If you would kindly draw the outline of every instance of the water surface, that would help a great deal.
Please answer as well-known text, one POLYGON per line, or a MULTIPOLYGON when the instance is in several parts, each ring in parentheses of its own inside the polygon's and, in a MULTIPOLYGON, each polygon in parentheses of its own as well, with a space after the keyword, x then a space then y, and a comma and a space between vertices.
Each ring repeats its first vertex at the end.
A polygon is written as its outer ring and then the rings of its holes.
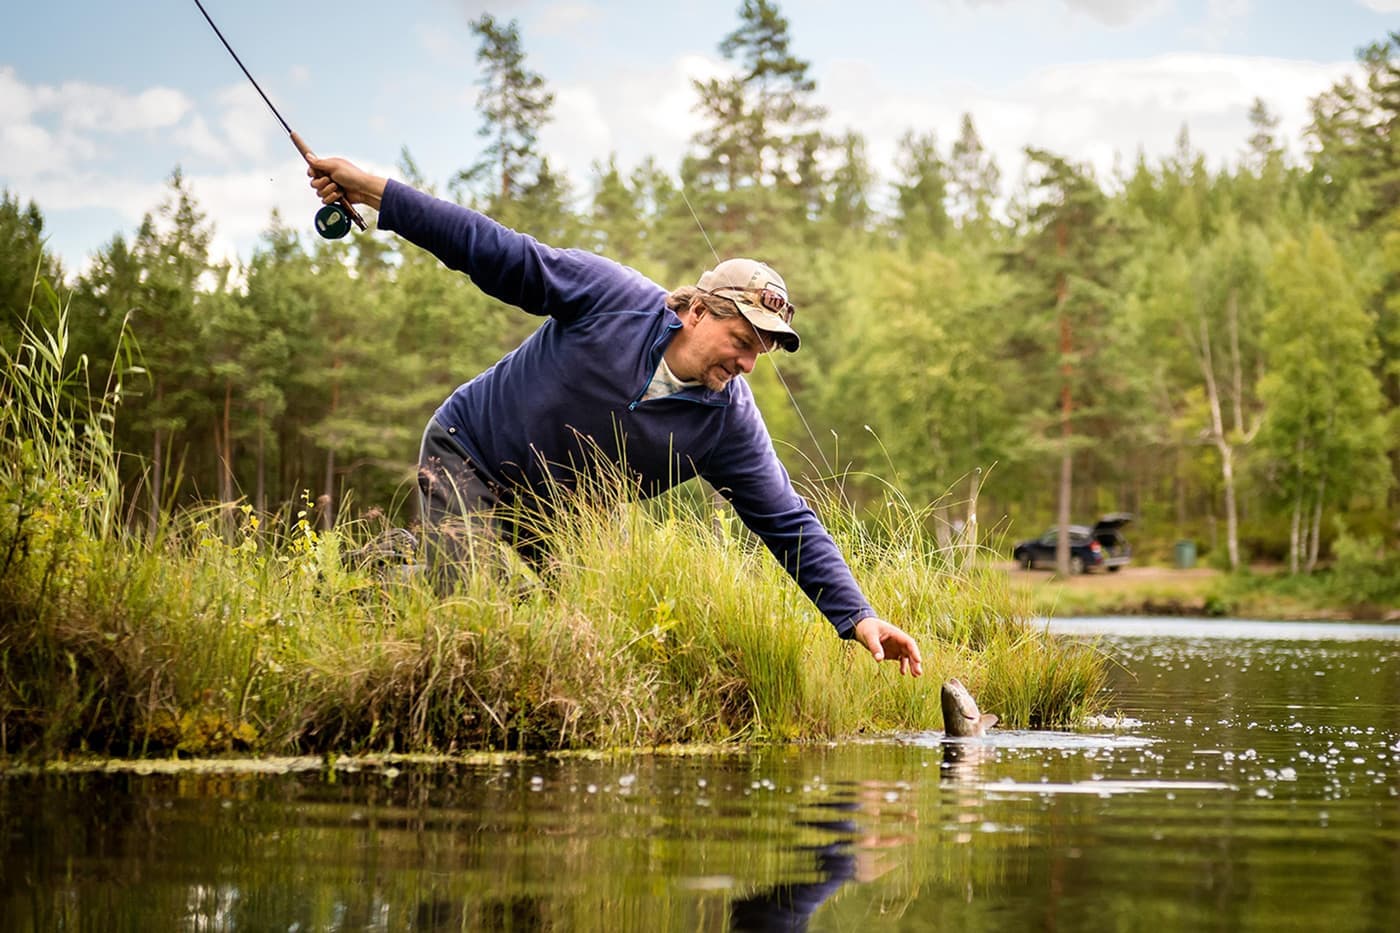
POLYGON ((1400 921, 1400 627, 1125 620, 1067 620, 1052 627, 1096 642, 1114 659, 1112 716, 1074 733, 999 731, 984 741, 943 742, 937 732, 718 755, 496 758, 457 762, 287 760, 262 763, 260 770, 155 770, 151 773, 15 774, 0 777, 0 928, 10 930, 954 930, 1396 930, 1400 921))

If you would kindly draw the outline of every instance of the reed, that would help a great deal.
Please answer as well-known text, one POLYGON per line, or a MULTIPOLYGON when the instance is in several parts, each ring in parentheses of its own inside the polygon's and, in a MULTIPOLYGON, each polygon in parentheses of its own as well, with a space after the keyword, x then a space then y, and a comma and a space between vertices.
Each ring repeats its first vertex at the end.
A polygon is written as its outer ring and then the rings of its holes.
POLYGON ((227 504, 161 516, 154 533, 124 526, 111 429, 130 359, 118 362, 100 392, 89 389, 85 363, 68 359, 62 308, 54 331, 29 331, 16 355, 5 355, 0 445, 0 752, 44 757, 87 752, 128 756, 250 751, 260 753, 631 747, 686 743, 793 741, 939 727, 938 683, 957 674, 1010 726, 1069 724, 1099 703, 1105 668, 1101 658, 1033 627, 1028 600, 991 567, 995 554, 966 543, 940 550, 926 536, 929 515, 895 499, 871 520, 816 489, 813 496, 875 603, 918 638, 926 656, 923 679, 900 678, 892 664, 875 665, 857 644, 840 641, 776 564, 726 513, 699 516, 681 495, 637 504, 618 477, 600 477, 549 521, 553 557, 540 575, 484 568, 469 574, 443 598, 421 576, 382 572, 348 557, 384 528, 365 518, 318 531, 308 503, 278 522, 236 507, 230 534, 227 504))

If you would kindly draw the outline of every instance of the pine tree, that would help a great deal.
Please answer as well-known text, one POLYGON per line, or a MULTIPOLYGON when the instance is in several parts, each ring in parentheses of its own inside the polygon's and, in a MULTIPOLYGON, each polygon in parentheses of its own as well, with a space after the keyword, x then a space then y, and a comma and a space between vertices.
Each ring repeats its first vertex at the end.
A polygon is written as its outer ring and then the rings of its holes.
MULTIPOLYGON (((204 299, 199 282, 209 269, 208 246, 212 234, 179 169, 172 174, 166 198, 154 214, 146 214, 129 249, 118 237, 80 285, 80 290, 99 295, 97 306, 114 346, 122 321, 129 319, 149 381, 145 389, 132 392, 118 425, 118 445, 127 450, 145 450, 150 471, 145 475, 149 528, 154 534, 164 496, 176 493, 174 481, 166 475, 169 467, 190 452, 185 446, 184 430, 193 424, 208 425, 214 410, 206 391, 208 375, 200 326, 204 299)), ((201 444, 193 452, 196 459, 213 453, 201 444)))
POLYGON ((32 293, 41 279, 56 290, 62 287, 64 277, 61 263, 44 248, 44 219, 38 206, 32 201, 22 207, 18 198, 5 190, 0 192, 0 257, 5 257, 0 263, 0 346, 11 351, 17 346, 22 322, 30 319, 32 293))
POLYGON ((908 131, 900 138, 896 161, 899 178, 895 183, 896 199, 893 227, 898 237, 915 250, 920 250, 942 241, 947 235, 951 226, 947 203, 948 195, 947 165, 940 157, 934 133, 918 134, 908 131))
POLYGON ((554 95, 546 89, 544 78, 527 67, 516 20, 502 25, 488 12, 471 23, 471 31, 481 40, 476 59, 483 68, 478 99, 483 122, 478 133, 489 141, 480 160, 454 177, 454 189, 480 192, 479 200, 488 214, 514 224, 512 202, 541 182, 541 175, 548 170, 537 149, 538 134, 551 117, 554 95))
POLYGON ((859 134, 849 131, 842 136, 837 145, 840 160, 833 171, 830 183, 830 197, 823 220, 841 235, 864 234, 869 232, 874 216, 871 200, 875 177, 865 153, 865 141, 859 134))
POLYGON ((960 229, 975 239, 986 239, 994 235, 996 226, 992 211, 999 194, 1000 172, 994 157, 987 153, 976 131, 971 114, 963 114, 959 136, 953 145, 947 165, 948 179, 948 200, 950 212, 960 229))
POLYGON ((1067 529, 1071 521, 1075 453, 1104 447, 1121 423, 1114 418, 1115 409, 1131 402, 1133 388, 1112 349, 1127 334, 1114 327, 1119 233, 1109 211, 1106 197, 1087 170, 1045 150, 1027 149, 1033 179, 1025 236, 1011 263, 1021 279, 1025 329, 1022 335, 1027 366, 1022 386, 1031 401, 1027 411, 1028 435, 1040 434, 1047 449, 1059 454, 1057 569, 1062 575, 1071 572, 1067 529), (1039 400, 1057 397, 1056 413, 1051 420, 1039 400))
POLYGON ((782 227, 781 219, 796 226, 810 219, 821 204, 821 180, 815 168, 823 141, 817 125, 826 112, 814 102, 816 82, 808 76, 809 64, 793 55, 788 21, 771 0, 744 0, 740 10, 740 26, 720 43, 720 53, 737 68, 735 76, 693 82, 701 101, 698 108, 707 125, 692 140, 699 149, 692 162, 693 190, 698 189, 697 206, 703 206, 706 217, 715 217, 731 251, 759 252, 769 230, 782 227))

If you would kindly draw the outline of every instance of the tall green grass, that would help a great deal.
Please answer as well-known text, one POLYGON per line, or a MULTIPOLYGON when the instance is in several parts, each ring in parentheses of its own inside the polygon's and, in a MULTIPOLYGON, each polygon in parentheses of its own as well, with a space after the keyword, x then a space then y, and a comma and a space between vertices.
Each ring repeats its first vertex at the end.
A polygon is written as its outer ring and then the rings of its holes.
POLYGON ((125 525, 111 433, 127 359, 93 392, 85 361, 69 359, 63 310, 54 329, 28 331, 17 353, 4 355, 0 404, 0 750, 7 754, 204 754, 235 749, 259 752, 452 751, 487 748, 571 748, 807 739, 940 727, 938 684, 956 674, 1009 726, 1069 724, 1099 703, 1105 663, 1093 653, 1051 637, 1031 624, 1029 603, 973 544, 939 550, 926 535, 929 515, 895 498, 872 520, 831 497, 813 494, 875 605, 920 641, 926 676, 901 679, 894 664, 876 665, 856 643, 841 641, 769 556, 730 519, 699 517, 678 495, 638 505, 614 478, 571 498, 548 528, 555 543, 549 568, 528 586, 496 570, 471 573, 445 598, 419 577, 382 576, 345 556, 384 529, 362 518, 322 532, 309 521, 310 503, 278 522, 242 506, 230 534, 227 504, 161 515, 154 535, 125 525))

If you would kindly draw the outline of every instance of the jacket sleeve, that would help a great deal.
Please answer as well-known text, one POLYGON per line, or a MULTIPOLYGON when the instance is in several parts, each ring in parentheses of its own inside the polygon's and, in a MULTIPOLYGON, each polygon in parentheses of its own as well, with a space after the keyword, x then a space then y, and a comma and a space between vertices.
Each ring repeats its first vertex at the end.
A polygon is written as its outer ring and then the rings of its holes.
POLYGON ((789 476, 778 457, 747 385, 736 382, 726 434, 701 473, 733 506, 743 523, 758 536, 787 572, 835 628, 841 638, 852 638, 857 621, 876 614, 866 599, 832 537, 808 503, 794 490, 789 476))
POLYGON ((626 310, 656 307, 666 291, 636 271, 587 250, 552 248, 502 225, 484 214, 431 196, 390 179, 382 199, 378 224, 428 251, 449 268, 465 273, 485 294, 534 314, 552 316, 565 323, 599 309, 626 310))

